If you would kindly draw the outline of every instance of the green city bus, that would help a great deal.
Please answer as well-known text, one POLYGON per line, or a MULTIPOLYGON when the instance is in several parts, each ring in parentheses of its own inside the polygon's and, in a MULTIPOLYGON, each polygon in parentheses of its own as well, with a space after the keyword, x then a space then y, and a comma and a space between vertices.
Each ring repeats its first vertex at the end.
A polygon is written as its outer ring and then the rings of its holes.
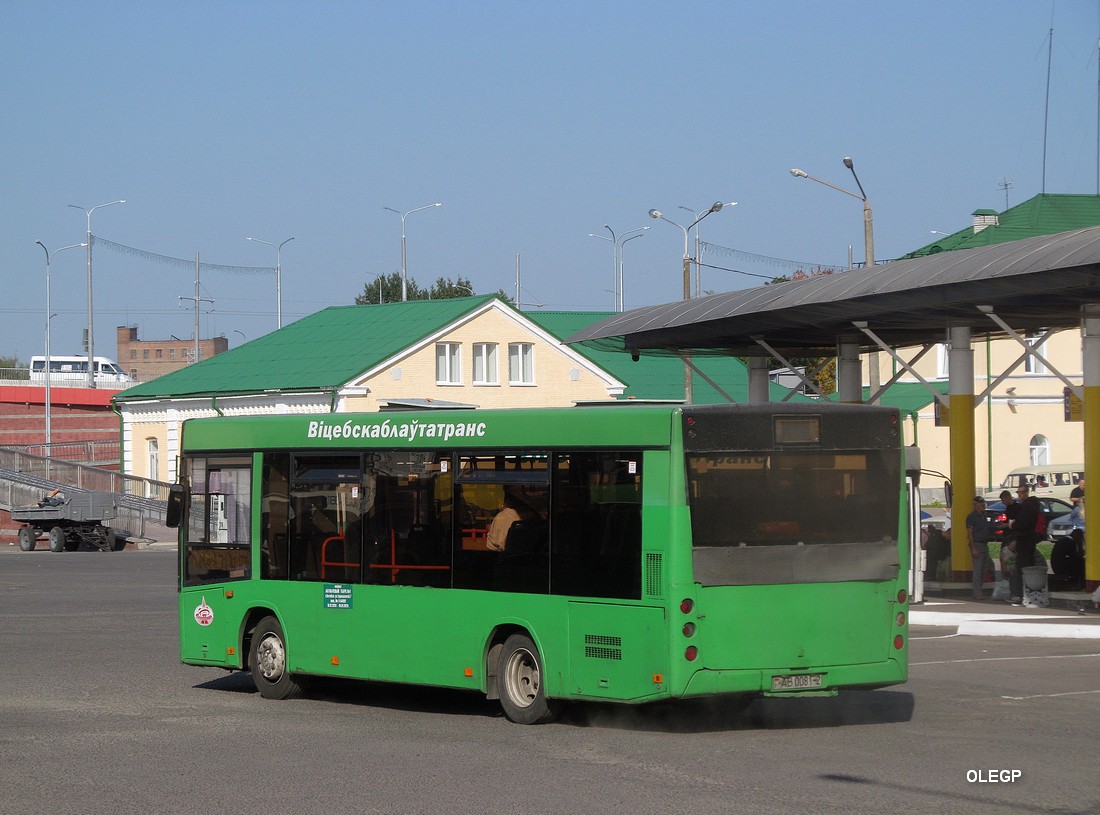
POLYGON ((722 696, 733 708, 757 696, 832 696, 843 688, 878 688, 906 681, 910 523, 899 412, 869 405, 769 404, 686 406, 665 404, 505 410, 453 410, 197 419, 183 423, 180 483, 173 487, 168 523, 179 526, 180 659, 187 664, 251 671, 261 696, 277 699, 299 696, 310 677, 326 676, 463 689, 495 698, 514 723, 550 722, 569 699, 638 704, 678 698, 722 696))

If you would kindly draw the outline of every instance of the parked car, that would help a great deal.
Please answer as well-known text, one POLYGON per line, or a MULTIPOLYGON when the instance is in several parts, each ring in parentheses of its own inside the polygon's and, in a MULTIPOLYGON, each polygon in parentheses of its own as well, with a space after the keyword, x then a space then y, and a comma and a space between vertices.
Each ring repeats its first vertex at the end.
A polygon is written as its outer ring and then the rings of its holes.
MULTIPOLYGON (((1001 542, 1008 527, 1005 504, 998 500, 986 504, 986 515, 989 521, 994 541, 1001 542)), ((1037 497, 1047 518, 1048 534, 1052 534, 1050 529, 1055 520, 1069 514, 1073 508, 1069 502, 1057 498, 1045 497, 1037 497)))
POLYGON ((1052 519, 1048 525, 1047 531, 1052 540, 1057 540, 1058 538, 1072 535, 1075 530, 1080 529, 1083 537, 1085 526, 1085 520, 1075 508, 1072 511, 1065 515, 1052 519))

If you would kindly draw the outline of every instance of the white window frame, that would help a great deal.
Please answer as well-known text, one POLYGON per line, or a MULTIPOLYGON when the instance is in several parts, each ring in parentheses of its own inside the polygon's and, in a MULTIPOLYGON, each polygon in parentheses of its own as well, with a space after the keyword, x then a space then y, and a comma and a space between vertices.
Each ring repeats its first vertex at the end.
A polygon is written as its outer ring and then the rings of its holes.
MULTIPOLYGON (((1035 375, 1043 375, 1047 374, 1047 369, 1041 360, 1030 354, 1026 357, 1024 365, 1026 374, 1035 375)), ((1030 335, 1026 338, 1028 343, 1037 353, 1045 355, 1045 343, 1039 341, 1042 335, 1041 334, 1030 335)))
POLYGON ((436 344, 436 383, 440 386, 453 386, 462 384, 461 371, 461 344, 452 342, 441 342, 436 344))
POLYGON ((939 343, 937 346, 937 357, 936 378, 941 380, 949 378, 949 347, 947 343, 939 343))
POLYGON ((1049 439, 1045 435, 1039 434, 1035 434, 1031 439, 1029 443, 1029 455, 1031 466, 1038 467, 1048 466, 1051 461, 1051 448, 1049 439))
POLYGON ((518 342, 508 344, 509 384, 513 386, 535 386, 534 343, 518 342))
POLYGON ((498 343, 473 343, 473 362, 472 381, 475 386, 499 386, 498 357, 498 343))

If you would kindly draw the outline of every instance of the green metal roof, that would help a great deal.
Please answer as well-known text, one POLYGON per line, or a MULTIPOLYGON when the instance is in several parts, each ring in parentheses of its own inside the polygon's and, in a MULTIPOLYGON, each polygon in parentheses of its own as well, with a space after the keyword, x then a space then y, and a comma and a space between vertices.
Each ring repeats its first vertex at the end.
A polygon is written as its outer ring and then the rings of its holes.
MULTIPOLYGON (((906 416, 915 416, 936 399, 921 382, 902 382, 889 386, 880 398, 879 402, 881 406, 897 408, 906 416)), ((928 382, 934 390, 942 395, 947 393, 949 384, 945 379, 928 382)), ((871 393, 869 388, 862 388, 862 398, 865 403, 870 399, 871 393)), ((837 402, 840 394, 834 393, 826 397, 831 401, 837 402)))
MULTIPOLYGON (((684 396, 684 366, 678 357, 641 356, 636 363, 627 353, 574 345, 571 349, 581 354, 614 376, 626 385, 622 398, 679 400, 684 396)), ((748 397, 747 371, 743 362, 734 357, 701 357, 692 360, 693 364, 709 377, 738 402, 746 402, 748 397)), ((561 339, 618 312, 538 312, 524 312, 525 317, 561 339)), ((696 374, 693 381, 693 402, 699 404, 719 404, 727 401, 716 389, 696 374)), ((785 387, 772 383, 770 387, 770 399, 780 401, 788 392, 785 387)), ((807 397, 791 397, 802 401, 807 397)))
MULTIPOLYGON (((330 307, 226 352, 121 392, 114 397, 119 402, 165 398, 262 393, 266 391, 311 392, 336 389, 493 300, 496 294, 477 297, 371 305, 330 307)), ((679 400, 683 398, 683 363, 676 357, 644 357, 634 363, 629 354, 577 347, 573 349, 626 385, 623 398, 679 400)), ((740 403, 747 400, 747 374, 744 363, 734 357, 695 359, 695 365, 740 403)), ((524 317, 559 339, 609 316, 612 312, 522 312, 524 317)), ((725 398, 699 375, 694 376, 693 401, 702 404, 725 403, 725 398)), ((787 392, 781 386, 772 385, 772 398, 778 402, 787 392)))
POLYGON ((117 401, 133 401, 157 398, 219 394, 258 393, 271 390, 289 391, 313 391, 339 388, 361 374, 495 298, 491 296, 410 301, 400 303, 330 307, 234 349, 128 389, 114 396, 117 401))
MULTIPOLYGON (((1100 196, 1080 194, 1040 194, 999 214, 998 225, 990 225, 975 233, 972 225, 904 255, 902 259, 916 258, 947 251, 993 245, 1026 238, 1075 230, 1100 225, 1100 196)), ((976 210, 973 215, 998 215, 994 210, 976 210)))

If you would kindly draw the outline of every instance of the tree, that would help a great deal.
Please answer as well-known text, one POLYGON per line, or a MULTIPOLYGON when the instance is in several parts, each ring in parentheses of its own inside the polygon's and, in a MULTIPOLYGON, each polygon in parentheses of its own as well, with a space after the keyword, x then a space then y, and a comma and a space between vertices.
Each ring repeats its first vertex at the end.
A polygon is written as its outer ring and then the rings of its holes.
POLYGON ((446 299, 473 296, 475 293, 470 280, 460 276, 454 281, 440 276, 427 292, 427 299, 446 299))
POLYGON ((25 380, 29 379, 29 372, 28 367, 25 363, 21 363, 16 356, 0 356, 0 370, 5 370, 6 374, 4 378, 15 380, 25 380))
MULTIPOLYGON (((823 396, 836 392, 836 357, 793 357, 789 360, 792 366, 802 368, 808 373, 822 366, 811 378, 823 396)), ((790 277, 782 276, 774 278, 766 285, 778 285, 820 276, 832 275, 835 270, 819 266, 807 272, 800 268, 796 270, 790 277)))
MULTIPOLYGON (((421 288, 413 278, 409 277, 406 284, 407 300, 446 299, 471 296, 475 293, 470 280, 459 276, 453 281, 449 278, 440 277, 429 289, 421 288)), ((402 281, 400 272, 394 272, 387 275, 381 275, 366 284, 362 293, 355 297, 355 303, 360 305, 402 302, 402 281)))

